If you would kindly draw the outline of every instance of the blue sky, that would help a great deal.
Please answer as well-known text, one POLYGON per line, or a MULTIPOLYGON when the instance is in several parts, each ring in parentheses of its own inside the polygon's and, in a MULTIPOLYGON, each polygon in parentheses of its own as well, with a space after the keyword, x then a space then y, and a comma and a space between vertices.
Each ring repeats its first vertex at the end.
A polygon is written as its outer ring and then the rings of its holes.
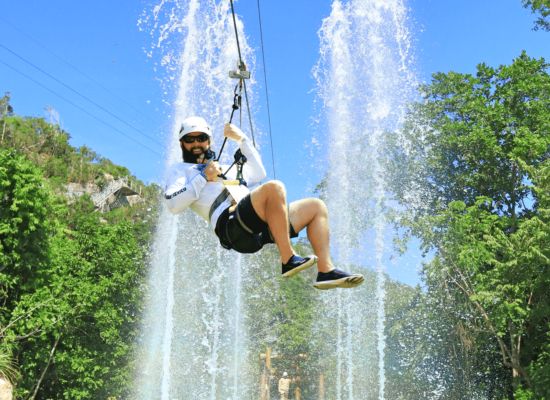
MULTIPOLYGON (((4 48, 0 47, 0 59, 158 153, 163 155, 163 148, 155 142, 171 124, 166 117, 171 111, 162 103, 163 94, 153 67, 155 59, 147 58, 143 49, 151 44, 151 37, 138 29, 137 22, 147 3, 126 0, 112 1, 80 2, 27 0, 15 2, 3 2, 0 17, 0 44, 56 78, 153 139, 148 138, 40 72, 4 48), (131 106, 121 102, 24 35, 28 35, 111 91, 131 106)), ((316 178, 307 171, 295 172, 295 148, 302 145, 310 134, 310 118, 313 114, 314 82, 311 72, 319 57, 319 41, 317 33, 324 18, 330 15, 332 0, 280 0, 276 2, 261 0, 262 20, 277 178, 286 183, 291 201, 306 196, 316 178)), ((429 81, 431 74, 438 71, 474 72, 477 64, 484 62, 492 66, 508 64, 524 50, 532 57, 549 57, 550 34, 532 31, 534 16, 523 8, 520 0, 483 1, 463 0, 459 2, 417 0, 408 2, 410 9, 410 30, 414 39, 419 81, 429 81)), ((65 129, 72 135, 72 146, 85 144, 114 162, 127 167, 141 180, 161 182, 164 165, 163 158, 140 146, 4 65, 0 63, 0 93, 11 91, 13 108, 17 114, 44 116, 44 107, 50 106, 59 112, 65 129)), ((235 3, 236 12, 242 16, 251 46, 256 49, 257 63, 261 67, 260 43, 257 0, 240 0, 235 3)), ((414 266, 405 271, 390 263, 387 268, 391 276, 410 283, 415 283, 414 266)), ((261 124, 268 126, 263 92, 259 90, 261 107, 258 114, 261 124)), ((266 147, 264 157, 271 172, 270 151, 266 147)))

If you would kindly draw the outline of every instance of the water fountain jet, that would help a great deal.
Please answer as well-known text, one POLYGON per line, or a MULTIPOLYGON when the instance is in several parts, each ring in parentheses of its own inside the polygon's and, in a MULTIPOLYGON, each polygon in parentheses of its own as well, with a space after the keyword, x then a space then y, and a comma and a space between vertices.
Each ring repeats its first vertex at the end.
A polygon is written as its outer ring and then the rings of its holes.
MULTIPOLYGON (((405 116, 405 101, 412 98, 411 92, 416 83, 409 68, 411 43, 407 28, 406 8, 402 0, 353 0, 348 3, 337 0, 333 2, 331 15, 325 19, 319 33, 321 41, 321 58, 314 71, 317 82, 317 92, 323 104, 320 118, 326 121, 329 163, 324 192, 330 216, 331 242, 338 263, 343 269, 358 272, 370 252, 375 254, 371 267, 376 271, 376 297, 367 300, 346 294, 346 314, 339 313, 333 317, 337 319, 337 359, 336 398, 384 398, 385 394, 385 272, 384 259, 390 251, 385 244, 387 225, 383 211, 386 205, 386 187, 383 170, 379 162, 380 146, 385 131, 395 132, 405 116), (369 324, 369 332, 362 332, 359 328, 364 320, 372 321, 374 315, 356 315, 366 300, 376 305, 376 324, 369 324), (370 329, 376 332, 376 354, 360 346, 355 339, 361 335, 370 336, 370 329), (365 365, 378 364, 376 383, 372 381, 373 376, 365 365), (376 395, 365 387, 366 382, 371 385, 376 384, 378 389, 376 395), (341 358, 344 351, 349 355, 344 369, 341 358), (345 377, 346 387, 341 380, 341 375, 345 377), (341 340, 344 333, 349 340, 341 340)), ((332 300, 340 305, 343 294, 335 293, 332 300)))

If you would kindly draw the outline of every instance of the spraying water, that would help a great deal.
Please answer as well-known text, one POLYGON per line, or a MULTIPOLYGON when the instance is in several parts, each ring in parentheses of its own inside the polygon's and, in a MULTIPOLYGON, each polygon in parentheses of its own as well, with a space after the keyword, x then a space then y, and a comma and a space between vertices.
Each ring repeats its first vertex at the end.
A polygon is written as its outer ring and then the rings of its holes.
POLYGON ((169 260, 168 283, 166 301, 166 309, 165 313, 166 317, 165 328, 163 342, 163 357, 161 392, 161 396, 162 400, 167 400, 169 396, 170 357, 172 337, 173 325, 174 289, 174 275, 176 262, 175 253, 177 244, 175 240, 177 236, 177 227, 178 219, 177 217, 173 219, 172 226, 172 231, 170 237, 172 241, 169 245, 170 253, 169 260))
MULTIPOLYGON (((340 268, 359 273, 366 255, 374 254, 372 267, 377 273, 377 282, 368 282, 352 292, 336 290, 320 295, 329 310, 321 319, 319 331, 327 331, 327 342, 334 340, 335 351, 327 353, 326 365, 335 365, 335 372, 326 377, 328 399, 383 399, 385 394, 384 327, 385 309, 384 238, 386 227, 383 210, 386 203, 384 173, 378 161, 379 146, 386 129, 396 130, 404 114, 404 104, 414 83, 408 65, 410 60, 405 8, 401 0, 356 0, 346 3, 335 1, 330 16, 324 20, 320 32, 321 58, 315 71, 329 138, 330 153, 324 193, 329 210, 333 249, 340 268)), ((261 255, 237 256, 221 248, 207 223, 194 213, 185 212, 175 217, 165 210, 161 216, 154 246, 145 316, 138 361, 143 367, 138 375, 135 399, 246 399, 257 395, 257 358, 250 357, 248 349, 252 340, 260 341, 262 348, 277 341, 276 327, 252 333, 248 331, 253 303, 245 303, 245 293, 255 293, 248 298, 258 298, 268 285, 271 292, 277 292, 278 272, 254 271, 261 255)), ((167 95, 166 101, 172 108, 172 125, 166 138, 168 166, 182 159, 176 139, 180 121, 193 115, 205 117, 214 132, 213 148, 220 148, 222 127, 228 118, 234 83, 226 77, 238 58, 229 2, 213 0, 163 0, 144 14, 139 26, 149 30, 155 39, 148 55, 160 52, 159 68, 167 95)), ((237 19, 241 50, 250 70, 254 72, 254 55, 247 43, 242 23, 237 19)), ((253 76, 249 83, 249 98, 254 109, 256 83, 253 76)), ((224 151, 223 163, 227 163, 232 151, 224 151)), ((246 122, 242 129, 250 137, 246 122)))
MULTIPOLYGON (((242 349, 240 345, 242 342, 241 319, 241 307, 239 306, 235 314, 235 323, 234 344, 233 367, 235 371, 239 371, 240 367, 239 363, 240 359, 239 355, 242 349)), ((236 304, 240 305, 242 301, 242 255, 239 253, 237 263, 236 300, 236 304)), ((237 400, 239 397, 239 377, 237 373, 235 373, 233 379, 233 400, 237 400)))
MULTIPOLYGON (((160 400, 194 398, 217 400, 245 398, 246 392, 240 393, 239 383, 243 378, 242 363, 246 358, 241 317, 241 285, 244 259, 221 248, 207 223, 191 211, 174 216, 165 210, 160 219, 155 241, 149 281, 147 305, 140 347, 143 351, 138 357, 139 363, 145 367, 138 373, 135 398, 160 400)), ((235 81, 228 79, 228 71, 235 68, 238 55, 229 2, 212 0, 170 1, 162 0, 159 4, 146 11, 140 21, 140 26, 150 31, 155 40, 147 55, 152 56, 160 52, 161 58, 156 67, 162 71, 162 81, 167 93, 173 93, 173 100, 164 99, 173 109, 167 142, 167 167, 181 160, 178 138, 179 124, 188 116, 201 116, 208 121, 214 135, 212 147, 219 150, 222 140, 223 126, 228 120, 235 81), (170 45, 173 41, 182 45, 170 45)), ((254 70, 254 56, 247 43, 242 23, 237 19, 242 54, 250 69, 254 70)), ((249 100, 255 104, 254 76, 249 82, 249 100)), ((231 147, 224 152, 221 162, 226 165, 232 155, 231 147)), ((243 123, 243 131, 251 137, 247 124, 243 123)))
MULTIPOLYGON (((358 334, 368 335, 359 329, 362 319, 367 321, 368 315, 353 315, 361 309, 362 298, 346 295, 346 317, 340 314, 334 317, 338 319, 336 399, 345 398, 375 398, 359 382, 373 383, 369 370, 359 365, 377 363, 377 398, 385 399, 385 337, 384 333, 385 311, 385 274, 384 257, 387 252, 385 241, 386 223, 383 212, 386 202, 384 173, 379 161, 379 147, 385 130, 394 131, 399 127, 405 113, 405 101, 411 98, 411 91, 415 84, 410 67, 410 40, 406 25, 406 9, 402 0, 355 0, 345 3, 338 0, 333 3, 331 15, 324 20, 319 34, 321 41, 321 58, 313 73, 317 79, 319 96, 323 102, 323 113, 327 124, 330 162, 326 178, 325 197, 331 218, 330 225, 334 250, 343 269, 360 271, 352 264, 361 264, 366 253, 375 253, 372 267, 376 270, 376 317, 377 355, 356 343, 358 334), (345 369, 342 363, 344 354, 348 355, 345 369), (339 377, 345 373, 345 386, 339 377), (367 229, 375 232, 364 237, 367 229), (347 341, 340 339, 345 333, 347 341)), ((334 293, 335 302, 340 305, 342 293, 334 293)))

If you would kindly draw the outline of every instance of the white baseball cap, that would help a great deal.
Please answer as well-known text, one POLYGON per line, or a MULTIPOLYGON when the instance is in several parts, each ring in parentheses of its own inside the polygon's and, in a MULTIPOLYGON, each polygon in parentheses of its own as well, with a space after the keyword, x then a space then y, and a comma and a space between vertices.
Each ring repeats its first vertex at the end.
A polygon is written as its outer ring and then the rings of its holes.
POLYGON ((212 138, 212 134, 210 129, 206 122, 203 118, 197 117, 189 117, 183 121, 180 129, 179 136, 180 140, 186 135, 192 132, 201 132, 206 134, 210 138, 212 138))
POLYGON ((286 377, 287 376, 287 372, 284 372, 283 375, 283 377, 286 377))

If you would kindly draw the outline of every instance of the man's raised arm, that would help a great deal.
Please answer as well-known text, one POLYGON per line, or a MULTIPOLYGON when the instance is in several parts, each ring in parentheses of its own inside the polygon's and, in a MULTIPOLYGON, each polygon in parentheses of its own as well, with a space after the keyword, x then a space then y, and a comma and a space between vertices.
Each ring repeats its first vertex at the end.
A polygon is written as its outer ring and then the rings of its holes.
POLYGON ((243 171, 244 178, 247 183, 249 188, 256 185, 265 179, 267 175, 259 154, 251 142, 238 127, 229 123, 225 125, 224 132, 224 137, 227 137, 237 142, 242 153, 247 157, 247 161, 244 166, 243 171))
POLYGON ((243 171, 244 179, 246 180, 249 187, 252 187, 258 184, 265 179, 267 175, 259 154, 253 146, 252 142, 245 136, 238 141, 239 147, 242 153, 247 157, 247 161, 244 166, 243 171))

